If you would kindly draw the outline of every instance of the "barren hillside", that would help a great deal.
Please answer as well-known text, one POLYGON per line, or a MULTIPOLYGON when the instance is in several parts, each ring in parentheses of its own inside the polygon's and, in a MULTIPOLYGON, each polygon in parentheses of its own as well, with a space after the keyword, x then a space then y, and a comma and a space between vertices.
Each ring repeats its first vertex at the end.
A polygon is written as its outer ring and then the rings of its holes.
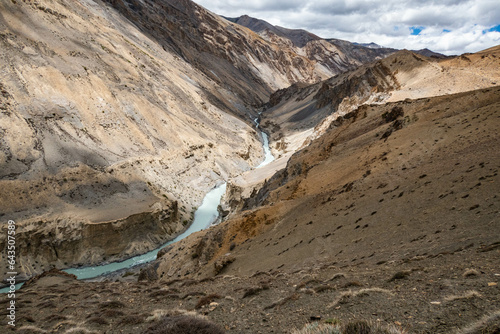
POLYGON ((263 151, 252 122, 257 110, 273 91, 299 81, 313 83, 339 72, 344 67, 326 68, 321 60, 309 59, 294 48, 265 40, 248 29, 229 22, 190 1, 137 1, 133 0, 79 1, 42 0, 38 1, 7 1, 0 3, 0 36, 1 50, 0 183, 4 190, 0 196, 1 214, 18 222, 19 242, 24 245, 21 262, 22 270, 27 276, 40 272, 48 263, 61 267, 123 258, 151 249, 178 234, 191 220, 205 193, 215 186, 259 164, 263 151), (110 247, 103 235, 111 235, 117 246, 110 247))
POLYGON ((314 139, 321 135, 334 119, 355 109, 362 104, 381 103, 451 94, 483 88, 496 86, 500 77, 500 48, 496 47, 477 53, 442 59, 430 58, 408 51, 400 51, 374 63, 362 66, 355 70, 338 75, 315 85, 296 84, 276 92, 270 98, 269 107, 263 114, 262 124, 271 134, 272 146, 276 155, 292 152, 304 144, 306 138, 314 139))

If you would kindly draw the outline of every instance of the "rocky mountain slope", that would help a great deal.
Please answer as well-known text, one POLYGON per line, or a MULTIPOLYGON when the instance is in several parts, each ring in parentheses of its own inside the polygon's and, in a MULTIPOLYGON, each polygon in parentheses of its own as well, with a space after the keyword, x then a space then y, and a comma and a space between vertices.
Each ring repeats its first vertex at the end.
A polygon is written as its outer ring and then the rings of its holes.
MULTIPOLYGON (((252 121, 267 101, 261 122, 270 136, 278 164, 270 168, 259 187, 245 193, 230 183, 226 197, 224 223, 197 233, 161 251, 154 263, 102 278, 103 282, 81 282, 56 270, 35 278, 17 293, 17 332, 108 333, 154 332, 154 327, 174 323, 209 325, 215 332, 256 333, 290 333, 311 321, 345 328, 358 319, 370 321, 370 326, 402 332, 447 333, 496 333, 500 329, 498 282, 500 262, 498 175, 499 167, 500 47, 442 60, 404 51, 344 73, 339 73, 363 62, 340 47, 302 31, 264 29, 260 34, 216 15, 188 0, 18 1, 0 2, 0 218, 16 220, 17 270, 27 277, 54 266, 59 268, 121 259, 153 248, 183 231, 204 194, 216 184, 239 177, 262 161, 262 147, 252 121)), ((0 297, 3 317, 8 314, 6 296, 0 297)), ((0 248, 6 249, 5 223, 0 248)), ((7 263, 5 251, 0 262, 7 263)), ((6 265, 0 271, 5 279, 6 265)))
MULTIPOLYGON (((497 194, 499 178, 500 156, 497 152, 500 98, 500 88, 494 88, 438 97, 362 106, 333 122, 327 132, 291 158, 286 169, 279 172, 242 205, 243 210, 215 228, 182 241, 171 249, 153 265, 151 276, 164 283, 186 277, 201 279, 214 276, 241 277, 283 278, 291 288, 274 302, 286 304, 284 314, 297 310, 297 322, 307 316, 301 310, 327 318, 380 320, 381 315, 387 323, 396 321, 410 332, 450 333, 498 310, 499 227, 498 216, 500 205, 497 194), (340 273, 349 277, 345 283, 333 283, 340 273), (303 280, 291 280, 294 275, 305 275, 303 280)), ((256 297, 244 308, 258 311, 264 297, 269 295, 266 291, 262 297, 256 297)), ((268 318, 281 313, 273 309, 264 312, 268 318)), ((271 325, 279 324, 267 318, 271 325)), ((214 314, 214 319, 224 320, 214 314)))
MULTIPOLYGON (((295 82, 305 82, 312 83, 332 76, 345 68, 329 67, 327 57, 317 59, 309 57, 289 43, 278 40, 265 39, 239 24, 234 24, 219 16, 208 11, 189 0, 172 1, 107 0, 110 4, 147 34, 154 37, 163 47, 177 54, 217 83, 256 105, 266 101, 270 93, 277 89, 286 87, 295 82), (243 83, 252 83, 253 90, 249 90, 243 83)), ((335 58, 347 58, 339 54, 335 58)))
POLYGON ((276 92, 271 96, 268 109, 262 114, 262 125, 270 133, 275 155, 292 152, 306 143, 306 138, 316 138, 322 134, 337 117, 354 110, 362 104, 390 102, 463 92, 497 85, 500 74, 500 48, 496 47, 479 53, 443 59, 425 57, 410 51, 400 51, 386 58, 333 77, 323 82, 312 85, 295 84, 288 88, 276 92))
POLYGON ((338 74, 375 60, 383 58, 397 51, 398 50, 380 47, 375 49, 337 39, 324 39, 305 30, 301 29, 289 29, 273 25, 263 20, 244 15, 237 18, 225 18, 230 21, 250 29, 266 40, 279 45, 285 48, 293 48, 295 53, 306 56, 311 61, 316 61, 323 66, 328 68, 332 75, 338 74))
POLYGON ((276 174, 247 205, 247 209, 212 229, 200 232, 166 249, 157 261, 137 272, 130 270, 113 282, 84 283, 56 273, 45 275, 20 289, 18 302, 22 306, 18 322, 21 332, 39 332, 132 333, 145 332, 165 321, 180 322, 179 316, 189 323, 203 320, 219 326, 221 333, 295 333, 309 322, 318 322, 327 327, 368 327, 356 322, 364 319, 380 333, 497 333, 500 327, 498 282, 500 275, 498 214, 500 207, 498 192, 500 157, 497 151, 500 102, 500 87, 451 95, 364 106, 336 120, 324 135, 293 156, 286 169, 276 174))
MULTIPOLYGON (((103 2, 45 0, 37 2, 7 1, 0 4, 1 56, 0 182, 4 191, 0 196, 1 215, 17 222, 19 242, 25 246, 19 260, 26 275, 36 273, 49 263, 59 267, 93 263, 127 257, 155 247, 184 229, 205 193, 216 184, 250 169, 259 163, 263 152, 251 120, 256 116, 256 107, 267 101, 271 92, 297 82, 314 83, 341 71, 344 67, 331 68, 321 59, 308 58, 291 45, 287 46, 263 39, 247 28, 229 22, 190 1, 157 1, 111 0, 103 2), (115 246, 96 241, 106 234, 118 236, 115 246), (138 225, 137 215, 162 226, 151 230, 147 224, 138 225)), ((5 241, 4 234, 0 239, 0 247, 5 241)))
MULTIPOLYGON (((227 176, 249 168, 260 161, 261 145, 255 131, 240 117, 246 110, 245 101, 233 93, 223 89, 173 52, 166 52, 161 45, 109 6, 99 2, 41 1, 37 2, 9 1, 1 3, 1 66, 0 167, 2 192, 0 196, 1 216, 18 222, 18 243, 22 250, 19 255, 20 271, 30 275, 50 263, 61 267, 79 263, 97 263, 105 259, 123 258, 153 248, 182 231, 190 218, 194 207, 200 204, 204 193, 227 176), (221 102, 230 100, 241 107, 229 114, 221 102), (113 240, 98 241, 114 235, 113 240)), ((0 245, 4 246, 6 234, 2 234, 0 245)))

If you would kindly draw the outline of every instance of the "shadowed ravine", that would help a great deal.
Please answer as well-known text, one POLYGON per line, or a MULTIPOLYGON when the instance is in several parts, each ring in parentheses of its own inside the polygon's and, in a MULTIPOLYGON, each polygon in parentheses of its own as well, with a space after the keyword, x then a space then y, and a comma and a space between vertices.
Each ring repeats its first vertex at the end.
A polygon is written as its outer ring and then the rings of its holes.
MULTIPOLYGON (((222 183, 204 196, 202 205, 196 210, 193 222, 187 230, 172 240, 166 243, 154 250, 142 255, 136 256, 121 262, 115 262, 100 266, 67 269, 66 272, 76 275, 78 279, 88 279, 97 277, 126 268, 130 268, 138 265, 153 261, 156 257, 158 252, 163 248, 171 244, 179 241, 185 238, 191 234, 208 228, 218 217, 218 213, 217 208, 226 190, 226 183, 222 183)), ((268 164, 275 159, 271 152, 269 146, 268 135, 261 131, 265 156, 264 161, 255 168, 260 168, 268 164)))

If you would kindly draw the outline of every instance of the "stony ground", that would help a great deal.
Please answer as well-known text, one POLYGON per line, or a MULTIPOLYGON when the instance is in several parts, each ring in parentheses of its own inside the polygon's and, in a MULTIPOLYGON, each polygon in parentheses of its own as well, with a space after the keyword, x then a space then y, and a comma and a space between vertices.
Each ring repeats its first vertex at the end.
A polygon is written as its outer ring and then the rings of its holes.
MULTIPOLYGON (((294 272, 273 271, 269 273, 261 272, 250 277, 222 276, 205 280, 181 279, 168 282, 101 282, 87 283, 60 276, 48 276, 21 289, 17 294, 16 328, 19 333, 89 333, 141 333, 154 324, 162 315, 175 313, 204 315, 230 333, 289 333, 313 321, 344 324, 354 320, 364 319, 373 324, 392 325, 404 333, 454 333, 479 321, 483 316, 498 310, 500 299, 497 283, 500 276, 499 256, 500 244, 485 248, 473 247, 451 253, 428 257, 412 261, 388 263, 373 266, 357 265, 320 264, 294 272)), ((6 312, 6 298, 2 296, 2 317, 6 312)))

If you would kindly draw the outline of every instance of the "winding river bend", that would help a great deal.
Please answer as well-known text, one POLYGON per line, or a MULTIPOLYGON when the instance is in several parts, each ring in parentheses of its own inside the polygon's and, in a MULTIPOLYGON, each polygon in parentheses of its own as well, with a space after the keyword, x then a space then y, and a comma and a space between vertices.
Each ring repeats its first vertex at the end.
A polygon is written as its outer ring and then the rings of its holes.
POLYGON ((226 183, 223 183, 209 192, 204 198, 201 206, 196 210, 193 222, 186 231, 181 234, 174 239, 164 244, 158 248, 142 255, 136 256, 121 262, 115 262, 100 266, 79 268, 73 268, 64 270, 65 272, 76 275, 78 279, 85 279, 94 278, 109 273, 141 264, 153 261, 156 257, 158 252, 166 246, 181 240, 193 233, 207 228, 218 218, 218 211, 217 209, 222 197, 226 190, 226 183))
MULTIPOLYGON (((158 252, 166 246, 181 240, 193 233, 208 228, 218 217, 218 206, 226 190, 226 182, 209 191, 204 198, 201 206, 196 210, 193 222, 187 230, 172 240, 162 245, 156 249, 145 254, 133 257, 124 261, 111 263, 99 266, 64 269, 65 272, 76 275, 78 279, 88 279, 97 277, 123 269, 130 268, 140 264, 146 263, 155 260, 158 252)), ((262 137, 264 153, 265 155, 264 160, 256 168, 260 168, 270 163, 275 159, 270 150, 269 145, 269 140, 268 135, 261 130, 258 119, 255 120, 256 127, 260 132, 262 137)), ((9 287, 0 289, 0 293, 5 293, 9 292, 9 287)), ((20 283, 15 286, 17 290, 23 283, 20 283)))

